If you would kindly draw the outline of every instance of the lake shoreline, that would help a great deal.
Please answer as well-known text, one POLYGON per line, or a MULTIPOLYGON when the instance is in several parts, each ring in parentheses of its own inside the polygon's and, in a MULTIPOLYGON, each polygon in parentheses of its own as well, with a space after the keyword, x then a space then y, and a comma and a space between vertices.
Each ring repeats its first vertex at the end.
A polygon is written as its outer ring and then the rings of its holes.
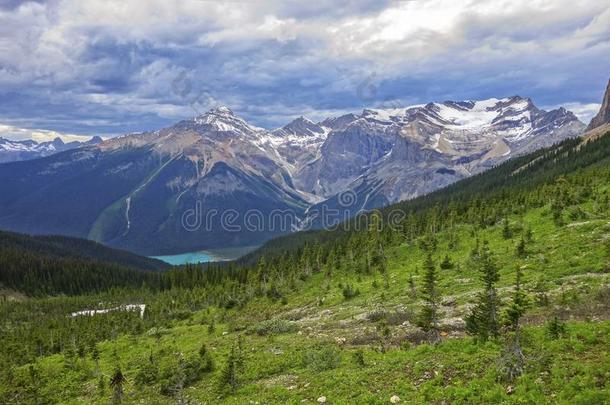
POLYGON ((245 246, 243 247, 236 247, 216 249, 202 249, 202 250, 171 255, 149 256, 151 258, 160 260, 172 265, 199 264, 204 263, 221 262, 235 260, 245 255, 258 248, 260 246, 245 246))

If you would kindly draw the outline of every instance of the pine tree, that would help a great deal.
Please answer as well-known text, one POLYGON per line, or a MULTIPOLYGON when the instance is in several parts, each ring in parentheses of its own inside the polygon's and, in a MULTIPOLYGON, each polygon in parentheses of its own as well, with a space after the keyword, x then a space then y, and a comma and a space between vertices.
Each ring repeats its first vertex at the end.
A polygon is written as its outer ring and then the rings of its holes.
POLYGON ((504 354, 500 363, 500 372, 507 380, 512 382, 523 373, 525 364, 525 357, 523 354, 520 341, 521 329, 520 321, 528 306, 527 296, 523 291, 521 287, 522 271, 520 267, 517 267, 514 287, 511 301, 506 311, 506 319, 505 324, 512 335, 507 337, 506 345, 504 349, 504 354))
POLYGON ((117 366, 110 380, 110 387, 112 388, 113 392, 112 402, 115 404, 120 404, 124 396, 124 383, 127 381, 122 372, 119 366, 117 366))
POLYGON ((96 367, 96 374, 99 374, 99 364, 100 354, 98 349, 96 345, 94 345, 92 351, 92 359, 94 360, 96 367))
POLYGON ((454 267, 454 263, 452 262, 450 257, 446 254, 443 260, 440 265, 440 268, 444 270, 452 269, 454 267))
POLYGON ((238 365, 235 351, 235 347, 233 346, 228 356, 224 366, 221 372, 219 382, 220 389, 229 388, 232 393, 234 393, 238 386, 237 371, 238 365))
POLYGON ((64 356, 65 362, 64 366, 69 369, 71 370, 75 370, 77 365, 76 360, 76 352, 73 341, 72 343, 71 341, 67 346, 64 356))
POLYGON ((547 334, 551 339, 556 340, 564 336, 566 332, 566 328, 564 323, 555 315, 552 320, 548 322, 547 329, 547 334))
POLYGON ((484 242, 480 250, 479 254, 474 256, 474 263, 478 267, 484 285, 484 289, 478 296, 478 301, 472 311, 466 318, 466 324, 468 332, 475 335, 480 339, 484 341, 490 338, 495 338, 499 336, 500 327, 498 313, 500 302, 497 292, 496 285, 499 280, 499 271, 490 251, 487 242, 484 242))
POLYGON ((408 281, 409 289, 409 294, 413 299, 417 297, 417 291, 414 279, 413 278, 413 274, 411 273, 410 272, 408 281))
POLYGON ((370 266, 371 268, 379 271, 384 277, 385 285, 387 289, 389 286, 389 278, 387 270, 387 258, 384 251, 383 240, 382 240, 380 231, 382 226, 381 216, 379 212, 375 211, 370 215, 371 221, 369 228, 368 247, 367 249, 370 256, 370 266))
POLYGON ((104 377, 101 375, 100 374, 97 385, 98 392, 100 396, 104 396, 106 388, 106 383, 104 377))
POLYGON ((186 364, 182 354, 179 354, 178 365, 177 369, 174 373, 173 377, 174 383, 171 389, 173 391, 176 402, 178 405, 182 405, 186 404, 186 399, 184 391, 185 390, 187 377, 186 374, 186 364))
POLYGON ((507 240, 512 238, 513 234, 511 229, 509 225, 509 222, 507 218, 505 218, 504 223, 503 230, 502 235, 503 233, 503 238, 507 240))
POLYGON ((214 364, 213 359, 210 352, 204 342, 200 347, 199 351, 199 355, 201 363, 201 368, 203 372, 209 372, 213 370, 214 368, 214 364))
POLYGON ((430 334, 430 342, 436 344, 440 342, 439 316, 440 296, 438 290, 436 268, 432 258, 432 255, 429 251, 424 266, 424 280, 421 291, 424 301, 424 306, 421 310, 417 321, 417 325, 430 334))
POLYGON ((522 257, 526 255, 526 244, 525 239, 522 235, 522 237, 516 249, 516 254, 518 257, 522 257))
POLYGON ((336 249, 332 249, 329 254, 327 258, 325 268, 326 266, 326 277, 332 277, 333 273, 337 268, 337 256, 335 250, 336 249))

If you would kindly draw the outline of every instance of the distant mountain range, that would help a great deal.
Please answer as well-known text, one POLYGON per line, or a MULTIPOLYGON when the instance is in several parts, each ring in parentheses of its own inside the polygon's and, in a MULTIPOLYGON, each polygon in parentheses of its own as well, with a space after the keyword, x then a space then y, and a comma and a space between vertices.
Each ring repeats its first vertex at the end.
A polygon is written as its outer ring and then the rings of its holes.
POLYGON ((225 107, 215 108, 199 116, 157 131, 128 135, 35 160, 0 165, 0 182, 3 186, 0 202, 0 228, 30 233, 54 233, 82 237, 145 254, 169 254, 208 248, 254 245, 281 234, 300 229, 329 225, 363 211, 427 193, 487 169, 508 159, 582 134, 586 126, 572 113, 562 108, 546 111, 537 108, 530 99, 515 96, 501 99, 436 103, 393 109, 368 109, 360 113, 330 118, 316 123, 302 117, 277 130, 269 131, 250 124, 225 107))
POLYGON ((33 140, 20 140, 22 141, 11 140, 0 137, 0 163, 28 160, 49 156, 56 153, 89 145, 95 145, 102 142, 102 138, 95 136, 88 141, 83 142, 75 141, 65 143, 61 138, 57 137, 52 141, 44 142, 37 142, 33 140))

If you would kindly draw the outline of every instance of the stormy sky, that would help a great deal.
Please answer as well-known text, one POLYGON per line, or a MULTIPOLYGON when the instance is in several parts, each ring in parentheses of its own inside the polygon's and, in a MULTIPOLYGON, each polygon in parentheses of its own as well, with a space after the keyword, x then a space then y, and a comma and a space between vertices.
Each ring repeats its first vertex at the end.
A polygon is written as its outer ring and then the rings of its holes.
POLYGON ((597 110, 610 75, 610 0, 456 0, 366 1, 362 0, 272 1, 244 1, 70 0, 28 1, 0 0, 0 136, 21 139, 33 136, 40 139, 63 135, 100 135, 105 137, 160 128, 223 104, 256 125, 273 129, 302 114, 314 120, 347 112, 357 112, 366 107, 391 108, 434 101, 479 99, 517 95, 531 97, 537 106, 547 109, 564 106, 587 122, 597 110))

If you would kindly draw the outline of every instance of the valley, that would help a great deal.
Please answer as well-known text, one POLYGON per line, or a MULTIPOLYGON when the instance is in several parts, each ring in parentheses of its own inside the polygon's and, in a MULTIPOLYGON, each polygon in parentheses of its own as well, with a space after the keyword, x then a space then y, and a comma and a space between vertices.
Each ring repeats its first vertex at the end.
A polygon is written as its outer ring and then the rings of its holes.
POLYGON ((411 1, 327 0, 308 1, 0 0, 0 405, 610 405, 610 0, 411 1))
POLYGON ((610 398, 607 355, 610 341, 610 133, 587 142, 576 139, 511 161, 438 192, 354 219, 370 224, 352 232, 337 230, 293 234, 269 243, 244 257, 242 263, 190 265, 163 272, 157 285, 105 289, 88 293, 33 297, 0 302, 3 323, 0 350, 0 399, 5 402, 45 402, 106 403, 117 391, 107 384, 120 372, 123 377, 121 401, 128 403, 161 403, 186 401, 203 403, 604 403, 610 398), (480 323, 485 284, 491 273, 498 325, 480 323), (408 214, 400 223, 389 226, 389 213, 398 208, 408 214), (138 311, 111 311, 135 303, 145 306, 143 318, 138 311), (94 316, 68 317, 73 311, 102 311, 94 316), (517 335, 520 357, 512 355, 517 335), (432 309, 437 321, 424 321, 432 309))
POLYGON ((372 209, 423 195, 484 171, 507 160, 580 135, 585 127, 574 114, 562 108, 546 111, 539 108, 528 98, 514 96, 473 101, 449 101, 389 109, 365 109, 360 113, 328 118, 316 123, 302 116, 281 128, 271 131, 253 125, 223 106, 214 108, 198 116, 155 131, 121 136, 40 159, 0 165, 0 179, 6 192, 0 199, 0 229, 37 234, 60 234, 88 238, 107 245, 149 256, 257 245, 278 236, 301 230, 326 228, 372 209))

